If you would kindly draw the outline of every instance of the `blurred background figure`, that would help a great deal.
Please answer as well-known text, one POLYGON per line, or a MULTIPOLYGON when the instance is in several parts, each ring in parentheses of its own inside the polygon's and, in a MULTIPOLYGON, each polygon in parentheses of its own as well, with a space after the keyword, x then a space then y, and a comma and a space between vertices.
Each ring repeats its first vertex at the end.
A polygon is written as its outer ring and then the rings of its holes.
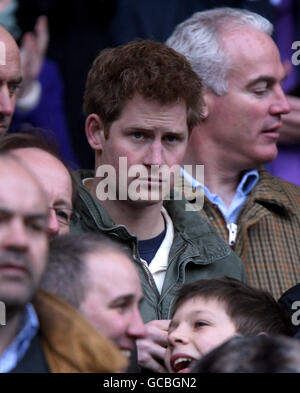
POLYGON ((22 159, 38 179, 44 190, 47 196, 49 213, 47 231, 49 238, 63 234, 68 233, 70 229, 71 219, 76 220, 76 215, 73 211, 77 196, 77 183, 74 176, 69 168, 59 157, 59 151, 54 141, 49 138, 49 133, 45 130, 34 128, 30 128, 30 132, 25 133, 21 132, 15 133, 10 133, 0 138, 0 152, 10 152, 22 159))
POLYGON ((22 79, 21 74, 21 65, 19 49, 16 42, 9 32, 0 25, 1 59, 0 64, 0 136, 6 134, 11 123, 15 109, 18 90, 22 79))
POLYGON ((25 131, 28 125, 42 127, 54 132, 60 148, 60 155, 69 161, 72 166, 76 168, 76 159, 74 154, 64 111, 64 95, 63 93, 64 83, 58 67, 54 61, 47 58, 47 52, 49 40, 49 36, 48 21, 46 16, 36 15, 32 25, 20 27, 20 21, 24 16, 19 13, 22 1, 12 0, 5 0, 0 3, 0 24, 6 28, 14 37, 19 42, 21 53, 21 66, 23 79, 19 89, 14 118, 10 130, 13 131, 25 131))
POLYGON ((44 191, 35 176, 21 159, 9 153, 0 152, 0 188, 1 194, 0 213, 0 299, 5 305, 6 312, 4 325, 0 327, 0 373, 7 372, 34 372, 38 373, 57 372, 116 372, 123 368, 126 363, 125 359, 118 349, 88 324, 77 311, 54 296, 38 290, 47 265, 48 245, 47 223, 49 214, 47 199, 44 191))
POLYGON ((300 343, 292 338, 281 336, 276 336, 258 335, 260 336, 238 337, 234 337, 216 348, 199 360, 195 362, 191 370, 192 373, 300 373, 300 343))

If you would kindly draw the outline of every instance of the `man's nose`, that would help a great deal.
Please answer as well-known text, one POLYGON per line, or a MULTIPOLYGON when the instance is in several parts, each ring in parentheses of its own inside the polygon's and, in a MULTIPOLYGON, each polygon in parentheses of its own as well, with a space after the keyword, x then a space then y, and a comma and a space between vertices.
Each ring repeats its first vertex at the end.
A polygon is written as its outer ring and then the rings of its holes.
POLYGON ((57 235, 59 232, 60 225, 58 220, 57 217, 56 213, 54 209, 50 208, 49 211, 49 215, 47 225, 47 233, 50 238, 51 238, 57 235))
POLYGON ((151 165, 160 165, 164 164, 164 149, 162 145, 161 141, 153 141, 148 147, 144 159, 144 164, 148 166, 151 165))
POLYGON ((275 96, 274 102, 272 104, 270 108, 271 114, 276 115, 281 115, 290 113, 291 107, 287 97, 280 86, 279 86, 275 96))
POLYGON ((3 85, 0 89, 0 113, 3 115, 10 116, 13 114, 15 107, 15 100, 11 95, 9 89, 7 85, 3 85))
POLYGON ((26 227, 22 219, 17 217, 10 221, 8 228, 6 230, 6 236, 3 243, 6 248, 12 248, 20 250, 26 250, 28 246, 29 236, 28 231, 27 233, 26 227))
POLYGON ((128 334, 136 339, 144 337, 146 333, 145 326, 142 319, 140 312, 138 308, 137 307, 132 316, 128 331, 128 334))

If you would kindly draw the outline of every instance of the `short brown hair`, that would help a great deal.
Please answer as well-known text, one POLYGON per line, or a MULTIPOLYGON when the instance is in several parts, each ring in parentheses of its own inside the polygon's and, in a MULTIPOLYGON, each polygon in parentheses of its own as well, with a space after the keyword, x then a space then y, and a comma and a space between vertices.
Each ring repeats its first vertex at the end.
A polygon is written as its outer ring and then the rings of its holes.
POLYGON ((112 122, 118 119, 127 101, 131 99, 136 94, 140 94, 143 98, 158 102, 163 105, 178 102, 181 98, 187 105, 187 125, 190 130, 198 124, 202 117, 202 85, 200 80, 185 57, 162 43, 146 40, 136 40, 125 45, 103 50, 95 60, 89 72, 84 95, 84 111, 86 116, 92 113, 98 114, 104 125, 106 136, 112 122))
POLYGON ((280 334, 289 336, 293 336, 293 330, 289 315, 282 305, 276 302, 271 294, 263 290, 251 287, 236 279, 228 277, 223 278, 198 280, 192 283, 183 285, 177 294, 178 296, 172 310, 172 315, 174 315, 177 309, 182 306, 185 302, 193 298, 214 299, 218 301, 224 305, 225 311, 235 325, 237 332, 243 335, 255 335, 263 332, 269 334, 280 334))

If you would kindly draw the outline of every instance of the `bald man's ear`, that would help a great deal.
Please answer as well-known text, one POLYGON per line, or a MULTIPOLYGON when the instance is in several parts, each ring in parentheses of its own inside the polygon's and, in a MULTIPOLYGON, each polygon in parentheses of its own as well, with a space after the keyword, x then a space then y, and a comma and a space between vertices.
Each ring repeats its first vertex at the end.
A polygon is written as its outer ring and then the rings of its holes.
POLYGON ((93 150, 102 150, 103 146, 104 132, 104 127, 103 123, 100 118, 97 114, 93 113, 88 116, 85 123, 85 130, 87 139, 90 145, 93 150))

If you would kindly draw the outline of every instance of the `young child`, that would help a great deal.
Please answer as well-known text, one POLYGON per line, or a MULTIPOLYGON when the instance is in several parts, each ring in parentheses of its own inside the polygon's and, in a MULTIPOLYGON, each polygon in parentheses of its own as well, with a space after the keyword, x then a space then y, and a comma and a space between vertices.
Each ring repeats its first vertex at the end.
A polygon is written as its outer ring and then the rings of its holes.
POLYGON ((165 358, 166 366, 170 372, 175 373, 189 372, 193 361, 200 358, 218 345, 235 335, 281 334, 289 336, 293 336, 293 331, 288 313, 269 293, 249 286, 233 278, 226 278, 200 280, 183 286, 178 292, 178 296, 173 308, 172 319, 169 326, 168 337, 168 346, 165 358))

